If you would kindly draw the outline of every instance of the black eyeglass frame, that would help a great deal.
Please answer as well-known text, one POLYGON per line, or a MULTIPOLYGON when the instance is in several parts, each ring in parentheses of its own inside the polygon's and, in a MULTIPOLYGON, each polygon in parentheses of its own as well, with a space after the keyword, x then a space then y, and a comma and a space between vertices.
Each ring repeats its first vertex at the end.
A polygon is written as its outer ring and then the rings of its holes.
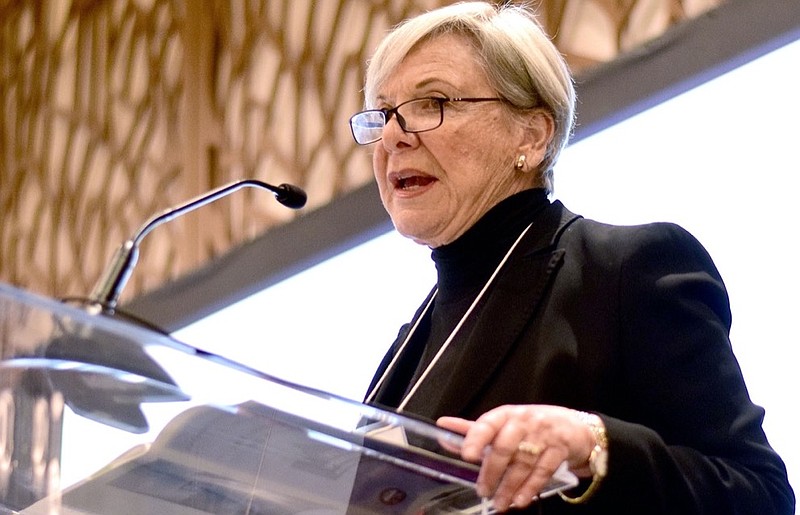
POLYGON ((402 130, 407 133, 420 133, 434 130, 438 128, 443 124, 444 118, 444 103, 460 102, 477 103, 493 101, 507 102, 507 100, 501 97, 421 97, 408 100, 392 108, 372 109, 359 112, 351 116, 349 120, 352 135, 357 144, 362 145, 368 145, 381 140, 382 136, 372 140, 364 142, 359 142, 356 133, 353 122, 355 118, 363 115, 367 113, 382 113, 384 118, 384 123, 382 129, 388 124, 394 114, 402 130), (429 100, 437 102, 439 107, 439 121, 434 127, 418 130, 411 130, 407 129, 405 119, 399 114, 398 110, 407 104, 423 100, 429 100))

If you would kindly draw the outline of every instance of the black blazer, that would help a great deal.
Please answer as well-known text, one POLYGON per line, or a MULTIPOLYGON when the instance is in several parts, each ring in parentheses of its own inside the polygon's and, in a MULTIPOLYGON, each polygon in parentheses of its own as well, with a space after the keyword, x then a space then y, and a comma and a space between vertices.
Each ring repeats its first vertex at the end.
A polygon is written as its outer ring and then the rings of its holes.
MULTIPOLYGON (((557 201, 544 210, 499 274, 477 310, 477 321, 463 338, 464 351, 435 407, 425 404, 426 386, 423 382, 406 410, 430 418, 448 414, 473 419, 502 404, 553 404, 599 413, 605 422, 609 438, 609 474, 595 497, 586 505, 572 506, 554 497, 529 510, 533 513, 730 514, 794 514, 794 498, 783 463, 769 445, 761 427, 764 410, 751 403, 729 340, 731 317, 726 289, 709 255, 691 235, 676 225, 662 223, 627 227, 606 225, 574 215, 557 201)), ((397 347, 413 323, 405 326, 378 369, 370 391, 384 371, 397 347)), ((393 380, 391 372, 372 402, 381 405, 381 393, 393 380)))

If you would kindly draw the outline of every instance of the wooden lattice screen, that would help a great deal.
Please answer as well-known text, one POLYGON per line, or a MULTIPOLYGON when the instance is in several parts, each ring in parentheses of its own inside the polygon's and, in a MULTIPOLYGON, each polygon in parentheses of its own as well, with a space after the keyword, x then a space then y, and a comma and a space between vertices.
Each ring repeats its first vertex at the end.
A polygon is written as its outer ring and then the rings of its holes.
MULTIPOLYGON (((87 295, 114 249, 151 215, 228 181, 251 176, 271 183, 294 182, 308 190, 310 210, 372 179, 368 156, 351 142, 346 120, 359 106, 364 63, 380 37, 392 25, 410 14, 448 2, 433 0, 0 0, 0 214, 0 281, 57 297, 87 295)), ((550 0, 538 3, 542 21, 577 73, 662 33, 667 27, 715 6, 722 0, 550 0)), ((154 231, 142 247, 142 258, 125 295, 150 289, 296 215, 260 193, 248 190, 154 231)))

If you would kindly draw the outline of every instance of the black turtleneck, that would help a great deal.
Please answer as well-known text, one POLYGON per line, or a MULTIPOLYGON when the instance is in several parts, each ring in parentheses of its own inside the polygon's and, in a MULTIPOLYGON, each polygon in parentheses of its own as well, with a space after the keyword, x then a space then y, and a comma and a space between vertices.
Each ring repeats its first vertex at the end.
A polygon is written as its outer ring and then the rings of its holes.
MULTIPOLYGON (((404 357, 407 372, 399 380, 405 382, 405 386, 397 385, 393 388, 397 393, 408 392, 454 329, 514 242, 542 209, 548 204, 546 192, 541 189, 531 189, 516 194, 500 202, 486 213, 478 222, 452 243, 433 249, 432 256, 438 275, 437 294, 429 317, 421 323, 411 341, 404 357), (410 364, 408 358, 414 359, 410 364)), ((459 330, 455 338, 426 378, 419 394, 415 394, 406 407, 406 411, 429 417, 435 416, 430 411, 438 402, 438 397, 461 356, 461 343, 473 328, 478 308, 459 330)), ((395 405, 401 401, 396 397, 395 405)))
POLYGON ((541 189, 530 189, 516 194, 503 200, 492 208, 474 225, 452 243, 433 249, 431 256, 436 266, 438 278, 437 284, 438 290, 436 302, 449 302, 465 296, 475 297, 471 293, 477 294, 522 231, 531 223, 538 211, 548 203, 545 191, 541 189))

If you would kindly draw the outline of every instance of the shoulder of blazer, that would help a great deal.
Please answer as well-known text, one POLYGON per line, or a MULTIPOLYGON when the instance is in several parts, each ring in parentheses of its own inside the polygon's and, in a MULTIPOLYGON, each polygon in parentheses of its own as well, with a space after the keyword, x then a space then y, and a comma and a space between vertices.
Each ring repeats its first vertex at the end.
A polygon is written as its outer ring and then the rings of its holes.
POLYGON ((556 200, 551 204, 560 214, 558 225, 556 230, 553 235, 551 243, 556 244, 566 229, 576 221, 583 219, 582 215, 575 214, 565 207, 560 201, 556 200))
POLYGON ((559 240, 570 225, 584 217, 574 213, 569 210, 559 201, 555 200, 542 211, 533 224, 536 230, 532 231, 531 237, 526 245, 528 249, 535 252, 553 248, 559 246, 559 240))

